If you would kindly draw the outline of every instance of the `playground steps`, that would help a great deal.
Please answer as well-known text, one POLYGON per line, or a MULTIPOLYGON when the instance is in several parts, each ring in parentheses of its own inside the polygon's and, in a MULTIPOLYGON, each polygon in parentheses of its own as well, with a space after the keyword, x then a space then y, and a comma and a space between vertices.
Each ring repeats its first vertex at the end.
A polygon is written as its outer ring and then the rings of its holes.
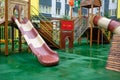
MULTIPOLYGON (((59 45, 54 42, 52 37, 46 34, 49 34, 45 32, 41 29, 39 27, 37 30, 39 33, 43 38, 46 42, 51 48, 59 48, 59 45)), ((51 33, 51 35, 52 35, 52 34, 51 33)))
POLYGON ((116 35, 116 34, 113 36, 112 45, 110 49, 110 52, 108 58, 108 59, 106 67, 107 69, 116 71, 120 72, 120 35, 116 35))
MULTIPOLYGON (((101 43, 105 43, 106 44, 110 43, 110 39, 108 39, 106 35, 103 33, 101 29, 97 28, 93 28, 93 32, 92 36, 93 34, 92 41, 93 43, 97 43, 98 35, 98 30, 100 30, 100 40, 99 38, 100 42, 101 43)), ((88 34, 90 34, 90 28, 87 29, 88 34)), ((90 40, 90 35, 88 35, 88 39, 90 40)))
POLYGON ((43 38, 46 42, 51 48, 59 48, 59 45, 54 42, 53 37, 53 33, 52 35, 53 31, 52 26, 53 28, 53 26, 51 22, 49 21, 42 21, 41 19, 40 24, 40 29, 39 27, 38 31, 42 36, 43 38))
POLYGON ((76 18, 74 21, 74 33, 75 31, 74 35, 74 39, 77 39, 75 38, 79 37, 78 30, 80 29, 81 25, 81 19, 80 18, 76 18))
POLYGON ((74 20, 74 33, 75 31, 74 36, 74 40, 79 40, 81 37, 89 27, 88 22, 88 18, 85 16, 80 17, 82 18, 78 17, 78 18, 74 20))

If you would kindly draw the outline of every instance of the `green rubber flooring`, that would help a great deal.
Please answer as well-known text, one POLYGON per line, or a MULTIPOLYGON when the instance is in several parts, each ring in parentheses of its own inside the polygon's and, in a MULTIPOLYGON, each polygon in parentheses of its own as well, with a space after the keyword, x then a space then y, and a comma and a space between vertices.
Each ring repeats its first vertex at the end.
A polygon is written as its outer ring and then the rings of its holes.
POLYGON ((57 66, 49 67, 45 67, 40 64, 37 59, 33 54, 26 52, 28 51, 20 52, 10 52, 9 56, 3 56, 4 52, 1 52, 0 55, 0 80, 120 80, 120 72, 112 71, 113 70, 108 70, 105 68, 108 55, 109 54, 110 44, 99 45, 95 44, 90 48, 89 44, 87 44, 83 42, 81 45, 75 44, 73 49, 58 50, 54 50, 58 52, 60 59, 60 61, 58 65, 57 66))

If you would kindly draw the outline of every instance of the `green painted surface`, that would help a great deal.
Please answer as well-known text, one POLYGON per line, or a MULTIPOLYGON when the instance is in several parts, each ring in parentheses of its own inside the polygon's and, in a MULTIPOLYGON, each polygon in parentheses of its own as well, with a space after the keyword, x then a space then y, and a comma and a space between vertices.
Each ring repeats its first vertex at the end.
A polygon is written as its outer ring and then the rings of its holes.
POLYGON ((110 47, 110 45, 109 44, 103 45, 99 45, 99 46, 95 44, 90 48, 89 45, 83 42, 81 45, 75 44, 73 49, 60 50, 56 50, 58 53, 60 57, 60 61, 59 65, 51 67, 45 67, 40 64, 37 60, 37 59, 33 54, 26 52, 11 52, 12 53, 8 56, 4 56, 3 54, 5 53, 0 53, 0 80, 120 80, 120 72, 117 72, 105 69, 107 59, 110 47))

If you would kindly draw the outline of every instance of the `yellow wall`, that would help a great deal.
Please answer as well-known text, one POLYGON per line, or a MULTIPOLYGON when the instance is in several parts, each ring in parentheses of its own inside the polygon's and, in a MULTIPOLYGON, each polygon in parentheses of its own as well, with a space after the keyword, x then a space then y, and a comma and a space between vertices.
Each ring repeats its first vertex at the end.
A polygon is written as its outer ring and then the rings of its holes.
POLYGON ((117 14, 117 18, 120 18, 120 0, 118 0, 118 7, 117 14))
POLYGON ((39 11, 38 13, 39 9, 39 0, 31 0, 31 6, 32 4, 31 9, 31 15, 39 15, 39 11), (34 8, 33 9, 33 7, 34 7, 34 8), (36 9, 37 9, 37 10, 36 11, 36 9))

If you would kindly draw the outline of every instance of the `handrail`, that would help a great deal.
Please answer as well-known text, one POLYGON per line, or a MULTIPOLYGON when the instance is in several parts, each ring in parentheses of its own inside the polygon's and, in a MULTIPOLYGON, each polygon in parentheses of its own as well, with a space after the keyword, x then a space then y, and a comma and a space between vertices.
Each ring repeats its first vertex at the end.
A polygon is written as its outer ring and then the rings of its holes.
MULTIPOLYGON (((46 35, 49 35, 49 37, 53 38, 53 36, 49 34, 53 34, 49 30, 45 28, 43 24, 40 24, 41 28, 44 32, 46 32, 46 35)), ((49 39, 48 37, 46 37, 47 40, 50 41, 54 46, 59 47, 55 45, 55 43, 53 43, 54 41, 53 40, 51 41, 51 39, 49 39), (52 41, 53 41, 53 42, 52 41)), ((40 18, 39 16, 37 16, 40 20, 44 20, 40 18)), ((48 24, 45 24, 46 26, 49 26, 48 24)), ((35 14, 34 11, 33 12, 35 14)), ((50 27, 49 29, 51 29, 50 27)))
MULTIPOLYGON (((33 6, 31 5, 33 9, 37 11, 38 12, 39 12, 39 15, 40 15, 42 16, 37 16, 40 20, 43 20, 43 17, 49 24, 49 25, 44 22, 45 24, 45 26, 46 26, 51 30, 52 29, 51 26, 54 26, 50 24, 50 20, 49 22, 48 19, 44 16, 41 14, 40 14, 40 12, 33 6), (42 17, 42 18, 41 19, 41 17, 42 17)), ((49 31, 45 28, 44 27, 44 26, 41 26, 45 29, 43 30, 47 30, 47 33, 52 34, 53 33, 49 33, 49 31)), ((56 37, 58 34, 55 34, 56 37)), ((35 14, 34 11, 33 13, 35 14)), ((51 36, 53 35, 49 35, 51 36)), ((42 24, 41 23, 41 25, 42 25, 42 24)))
MULTIPOLYGON (((88 28, 88 23, 87 19, 85 23, 82 21, 84 21, 83 18, 78 21, 80 22, 78 26, 80 27, 77 28, 77 32, 74 33, 76 33, 75 36, 75 40, 76 40, 83 35, 83 34, 88 28), (77 34, 78 36, 79 37, 76 36, 77 34), (84 25, 85 24, 87 25, 84 25)), ((76 30, 76 29, 75 28, 75 30, 76 30)))
MULTIPOLYGON (((42 17, 43 17, 47 20, 46 21, 49 22, 46 17, 45 18, 42 14, 40 14, 40 12, 33 6, 31 5, 33 8, 34 9, 39 12, 39 14, 42 15, 42 17)), ((49 27, 50 30, 51 28, 51 26, 53 25, 44 24, 49 27)), ((37 16, 39 19, 39 20, 43 20, 44 21, 42 18, 41 19, 40 16, 37 16)), ((34 11, 32 12, 36 15, 34 12, 34 11)))
POLYGON ((39 14, 40 15, 47 21, 49 22, 49 20, 38 11, 35 7, 31 5, 32 8, 36 10, 39 14))
POLYGON ((82 22, 81 20, 83 20, 79 18, 74 21, 75 27, 74 26, 75 29, 73 30, 77 30, 81 27, 78 27, 79 26, 81 26, 82 22), (77 21, 76 22, 76 20, 77 20, 77 21), (76 26, 77 24, 77 27, 76 26))
MULTIPOLYGON (((49 37, 43 37, 46 39, 51 42, 52 44, 58 48, 59 47, 54 44, 56 43, 52 43, 55 41, 52 42, 51 39, 47 38, 49 37)), ((43 28, 42 30, 44 30, 43 28)), ((45 35, 47 35, 46 33, 45 35)), ((44 36, 43 34, 42 36, 44 36)))
MULTIPOLYGON (((45 28, 44 27, 44 25, 42 24, 39 25, 43 25, 41 26, 45 29, 43 30, 46 30, 49 34, 48 35, 52 33, 49 33, 49 31, 45 28)), ((47 24, 46 26, 48 26, 47 24)), ((34 12, 33 11, 33 13, 34 13, 34 12)), ((49 27, 49 29, 50 29, 50 28, 49 27)))
MULTIPOLYGON (((35 16, 39 18, 39 20, 43 21, 45 20, 41 19, 39 16, 35 16)), ((48 26, 50 25, 46 24, 44 25, 48 26)), ((32 12, 36 15, 33 10, 32 12)), ((50 29, 52 28, 47 27, 50 29)), ((36 18, 35 17, 35 19, 36 19, 36 18)), ((45 22, 44 21, 44 23, 45 23, 45 22)))
MULTIPOLYGON (((53 36, 49 34, 53 34, 49 32, 48 29, 45 28, 44 25, 41 24, 39 25, 42 25, 43 29, 43 30, 47 30, 44 32, 50 33, 48 34, 51 38, 53 36)), ((46 23, 45 25, 48 26, 46 23)), ((34 11, 33 13, 35 14, 34 11)), ((55 35, 57 35, 56 33, 55 35)), ((50 29, 50 28, 49 27, 49 29, 50 29)))

